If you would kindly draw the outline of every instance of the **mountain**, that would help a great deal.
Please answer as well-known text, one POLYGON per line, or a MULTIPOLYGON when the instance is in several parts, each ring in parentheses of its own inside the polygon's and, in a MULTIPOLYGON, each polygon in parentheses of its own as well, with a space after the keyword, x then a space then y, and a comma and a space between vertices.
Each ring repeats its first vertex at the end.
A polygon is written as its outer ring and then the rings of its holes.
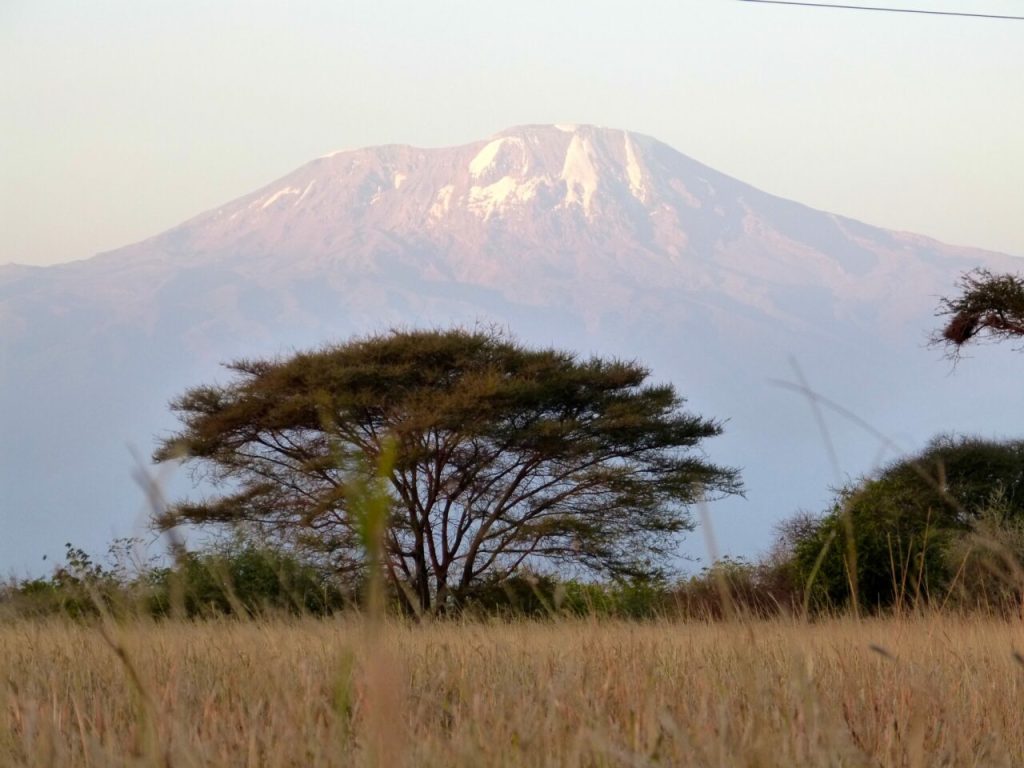
MULTIPOLYGON (((220 376, 219 362, 242 356, 269 355, 392 326, 500 323, 528 342, 639 359, 652 366, 655 378, 674 382, 694 411, 728 420, 726 434, 706 447, 714 460, 743 466, 749 498, 712 506, 718 538, 727 550, 748 554, 767 545, 773 523, 800 507, 820 508, 838 477, 809 401, 772 381, 800 376, 891 438, 912 448, 943 429, 1019 434, 1021 360, 1003 350, 989 350, 955 369, 925 345, 938 296, 951 293, 959 273, 976 266, 1012 271, 1020 262, 1011 256, 945 245, 921 236, 888 231, 772 196, 692 160, 657 140, 630 132, 576 125, 518 127, 469 145, 440 149, 388 146, 339 152, 314 160, 279 180, 147 240, 87 260, 44 268, 0 266, 0 525, 0 568, 37 569, 42 553, 55 554, 66 540, 93 550, 145 523, 145 503, 131 480, 133 447, 145 462, 156 436, 174 426, 165 403, 183 388, 220 376)), ((848 421, 828 416, 829 435, 840 458, 839 476, 867 471, 883 453, 878 440, 848 421)), ((683 552, 701 552, 700 537, 691 537, 683 552)), ((187 492, 188 482, 178 476, 170 491, 187 492)))

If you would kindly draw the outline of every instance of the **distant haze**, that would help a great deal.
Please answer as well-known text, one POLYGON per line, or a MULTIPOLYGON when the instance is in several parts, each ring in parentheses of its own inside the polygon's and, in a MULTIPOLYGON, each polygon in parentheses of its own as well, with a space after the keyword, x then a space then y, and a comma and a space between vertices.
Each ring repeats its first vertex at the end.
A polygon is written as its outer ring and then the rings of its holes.
MULTIPOLYGON (((317 157, 275 181, 145 240, 84 261, 47 267, 0 266, 0 405, 1 569, 36 571, 68 541, 98 553, 113 536, 145 531, 146 502, 132 481, 132 447, 144 465, 156 437, 175 427, 165 403, 189 386, 225 377, 218 363, 241 356, 269 356, 391 327, 499 324, 531 345, 551 345, 580 353, 638 359, 651 367, 654 381, 672 381, 694 412, 725 421, 725 434, 704 446, 714 462, 741 467, 749 495, 710 506, 721 552, 750 556, 770 545, 774 525, 799 509, 821 510, 829 501, 830 487, 944 431, 1016 436, 1022 432, 1024 356, 1004 348, 987 348, 955 369, 924 342, 934 326, 937 297, 951 290, 961 272, 980 265, 1003 271, 1017 265, 1013 256, 943 244, 920 235, 893 232, 767 194, 641 133, 574 124, 519 126, 445 150, 392 144, 317 157), (777 383, 802 379, 887 436, 888 444, 836 411, 824 410, 827 438, 806 398, 777 383)), ((708 557, 700 533, 683 541, 679 556, 708 557)), ((196 493, 179 473, 168 492, 196 493)))

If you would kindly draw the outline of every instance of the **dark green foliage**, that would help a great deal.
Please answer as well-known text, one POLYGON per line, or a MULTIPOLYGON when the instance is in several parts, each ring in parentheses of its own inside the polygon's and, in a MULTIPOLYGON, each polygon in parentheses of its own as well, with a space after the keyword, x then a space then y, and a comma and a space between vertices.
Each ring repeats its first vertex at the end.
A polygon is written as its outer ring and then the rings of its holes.
POLYGON ((799 612, 801 596, 799 590, 777 563, 770 561, 752 563, 742 560, 726 558, 704 569, 697 575, 672 583, 659 579, 634 579, 602 582, 573 579, 561 580, 549 575, 520 573, 502 581, 486 580, 475 587, 467 600, 467 609, 478 615, 553 617, 575 616, 632 620, 669 619, 715 620, 736 617, 768 617, 799 612))
POLYGON ((305 562, 293 554, 238 537, 197 552, 182 552, 175 567, 162 566, 152 560, 130 568, 119 562, 106 566, 94 562, 89 555, 68 543, 65 564, 57 568, 52 576, 10 584, 0 591, 0 603, 9 612, 21 616, 63 615, 73 618, 88 618, 106 612, 114 616, 168 616, 209 617, 221 615, 294 614, 326 615, 350 606, 358 590, 353 585, 344 585, 313 563, 305 562))
MULTIPOLYGON (((199 619, 231 615, 244 618, 287 614, 324 616, 357 607, 364 610, 362 585, 343 583, 318 563, 301 560, 295 555, 242 536, 235 536, 197 551, 181 552, 173 569, 150 560, 129 569, 119 564, 100 565, 79 549, 68 546, 69 562, 57 569, 51 577, 0 585, 0 618, 60 615, 83 620, 98 616, 101 609, 116 617, 185 617, 199 619)), ((501 580, 492 577, 480 580, 465 594, 462 607, 470 616, 545 619, 570 616, 631 620, 672 619, 716 620, 734 615, 764 617, 792 611, 797 601, 773 562, 750 563, 726 558, 692 577, 673 583, 658 579, 628 579, 613 581, 587 581, 521 571, 501 580)), ((399 605, 396 592, 385 596, 393 608, 399 605)))
POLYGON ((554 576, 522 572, 500 580, 494 578, 482 580, 471 589, 464 601, 464 608, 472 614, 514 617, 532 617, 547 618, 564 616, 645 619, 669 616, 673 613, 673 600, 672 587, 662 580, 634 579, 609 582, 580 581, 576 579, 562 580, 554 576))
POLYGON ((198 503, 180 502, 159 521, 161 525, 247 522, 294 546, 317 552, 338 572, 359 575, 367 565, 357 522, 351 514, 349 486, 376 464, 386 444, 394 444, 395 460, 388 479, 393 506, 385 538, 384 567, 393 592, 414 612, 445 610, 464 601, 483 579, 505 581, 518 571, 542 563, 568 565, 615 578, 651 577, 673 550, 677 533, 691 529, 689 504, 740 490, 737 472, 710 464, 697 449, 704 440, 720 433, 720 424, 682 411, 683 401, 670 385, 645 385, 649 372, 637 363, 600 359, 580 360, 565 351, 527 349, 497 332, 452 330, 388 333, 271 361, 241 361, 228 366, 237 376, 229 385, 193 388, 172 404, 185 428, 161 444, 156 459, 182 458, 226 492, 198 503))
MULTIPOLYGON (((173 569, 150 561, 133 570, 96 564, 84 551, 68 546, 71 562, 57 569, 52 576, 0 586, 0 616, 5 618, 59 615, 77 619, 97 618, 101 609, 116 617, 183 617, 198 619, 226 616, 249 617, 292 615, 324 616, 359 607, 364 593, 359 584, 344 584, 316 563, 303 561, 294 555, 244 538, 234 537, 201 550, 181 553, 173 569), (76 569, 81 576, 69 577, 70 569, 76 569), (77 570, 84 563, 86 571, 77 570)), ((570 616, 636 620, 680 618, 706 620, 727 617, 718 576, 724 573, 733 607, 747 616, 774 616, 783 604, 772 590, 769 566, 727 559, 688 579, 673 583, 658 579, 630 579, 614 581, 586 581, 521 571, 501 580, 493 577, 477 581, 464 597, 462 607, 470 616, 544 619, 570 616)), ((392 591, 387 597, 392 606, 398 606, 398 596, 392 591)))
POLYGON ((1024 441, 999 442, 974 438, 939 437, 920 454, 894 462, 876 474, 839 490, 832 508, 822 519, 806 525, 794 536, 791 546, 793 563, 801 583, 810 586, 810 596, 816 605, 838 607, 848 604, 854 587, 861 607, 871 609, 944 599, 960 566, 950 554, 973 531, 997 498, 1009 519, 1024 520, 1024 441))
POLYGON ((811 536, 800 542, 795 551, 798 570, 804 580, 810 581, 815 564, 820 564, 811 588, 811 598, 817 606, 840 607, 850 602, 852 588, 856 585, 860 606, 868 608, 887 607, 906 597, 916 600, 929 597, 935 589, 940 598, 950 576, 945 566, 945 551, 949 541, 949 529, 937 527, 935 509, 919 506, 909 490, 898 482, 881 479, 867 482, 862 487, 846 488, 841 491, 834 507, 811 536), (856 571, 856 583, 851 582, 851 573, 856 571))
MULTIPOLYGON (((668 616, 672 607, 670 587, 663 579, 656 577, 647 578, 641 577, 614 582, 606 587, 606 614, 625 619, 648 619, 668 616)), ((574 589, 573 594, 567 594, 566 605, 568 610, 582 616, 594 614, 601 615, 599 608, 600 603, 590 603, 578 600, 574 589)))
POLYGON ((483 579, 472 585, 462 598, 462 608, 470 614, 485 615, 541 617, 556 615, 561 609, 565 587, 553 576, 523 572, 511 575, 502 579, 492 577, 483 579))
POLYGON ((247 615, 292 613, 297 614, 326 615, 348 606, 355 589, 346 589, 312 563, 307 563, 284 551, 252 543, 231 542, 206 551, 184 553, 175 568, 150 572, 149 579, 153 587, 149 599, 149 611, 155 615, 167 615, 175 610, 175 598, 179 599, 186 616, 201 616, 239 614, 247 615))
POLYGON ((977 339, 983 333, 996 340, 1018 339, 1024 335, 1024 279, 1014 274, 995 274, 982 268, 965 274, 961 279, 959 296, 943 299, 938 314, 950 317, 936 342, 947 344, 955 355, 964 344, 977 339))

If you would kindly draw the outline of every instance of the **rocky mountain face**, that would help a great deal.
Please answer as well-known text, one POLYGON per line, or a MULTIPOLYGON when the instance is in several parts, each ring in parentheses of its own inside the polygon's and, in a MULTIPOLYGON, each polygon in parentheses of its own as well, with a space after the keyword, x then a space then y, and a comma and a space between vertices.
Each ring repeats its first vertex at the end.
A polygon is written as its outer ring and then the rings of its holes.
MULTIPOLYGON (((938 296, 952 292, 958 274, 975 266, 1011 271, 1021 262, 1010 256, 947 246, 921 236, 887 231, 766 194, 709 168, 644 135, 587 126, 524 126, 466 146, 438 149, 389 146, 339 152, 315 160, 272 184, 148 240, 80 262, 44 268, 0 266, 0 554, 0 568, 36 569, 43 553, 55 554, 67 539, 92 549, 146 521, 142 494, 131 484, 132 446, 145 463, 156 435, 174 426, 165 403, 186 387, 219 376, 218 362, 245 355, 271 355, 386 327, 497 323, 529 342, 644 360, 660 380, 672 380, 699 413, 729 419, 726 435, 707 447, 714 460, 744 467, 749 497, 711 508, 724 549, 749 554, 768 545, 773 523, 800 507, 820 508, 837 476, 809 402, 772 380, 806 378, 812 386, 908 448, 943 429, 1018 434, 1020 360, 1005 351, 988 351, 954 370, 926 345, 938 296)), ((844 473, 858 475, 884 454, 877 439, 838 416, 827 424, 844 473)), ((683 552, 702 552, 699 537, 692 536, 683 552)), ((181 477, 171 491, 189 488, 181 477)))

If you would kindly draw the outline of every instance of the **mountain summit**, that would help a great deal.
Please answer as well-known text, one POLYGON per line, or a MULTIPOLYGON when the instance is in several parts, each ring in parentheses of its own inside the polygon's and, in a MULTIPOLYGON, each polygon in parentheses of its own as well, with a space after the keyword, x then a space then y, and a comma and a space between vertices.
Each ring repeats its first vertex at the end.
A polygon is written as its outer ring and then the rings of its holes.
POLYGON ((618 244, 627 239, 672 252, 679 244, 682 222, 670 213, 682 209, 716 209, 724 218, 727 209, 720 207, 741 185, 643 135, 586 126, 526 126, 507 130, 487 140, 460 147, 429 150, 403 146, 390 146, 335 153, 316 160, 263 189, 187 223, 182 229, 194 235, 184 241, 190 251, 224 249, 258 233, 269 247, 286 239, 291 246, 301 242, 308 254, 327 255, 360 230, 382 228, 394 235, 447 243, 454 237, 467 244, 485 242, 500 231, 524 240, 574 235, 596 243, 618 244), (316 237, 329 225, 332 238, 316 237))
MULTIPOLYGON (((700 163, 645 135, 582 125, 516 127, 469 145, 434 150, 394 145, 339 152, 319 158, 265 187, 142 242, 81 262, 44 268, 0 267, 0 425, 8 439, 0 443, 0 475, 5 535, 0 541, 0 563, 23 567, 25 553, 48 552, 66 540, 95 549, 138 516, 127 444, 148 455, 154 434, 172 426, 165 402, 184 388, 219 374, 217 363, 242 355, 267 355, 386 327, 486 323, 504 324, 528 342, 641 359, 679 387, 699 413, 730 419, 717 461, 744 466, 751 501, 736 539, 739 552, 762 546, 773 521, 801 506, 816 506, 835 480, 805 402, 767 382, 793 376, 789 360, 795 357, 815 385, 867 420, 918 441, 937 431, 1006 429, 1004 413, 1021 396, 983 362, 952 376, 936 354, 922 348, 938 296, 950 292, 959 273, 976 266, 1011 270, 1019 262, 1008 256, 947 246, 921 236, 887 231, 767 194, 700 163)), ((854 473, 867 469, 878 445, 836 424, 854 473)))
POLYGON ((841 315, 866 301, 890 302, 889 313, 923 309, 900 293, 907 282, 919 286, 929 298, 949 286, 949 270, 934 272, 937 258, 961 266, 966 253, 917 236, 890 232, 774 197, 692 160, 653 138, 631 132, 578 125, 516 127, 470 145, 435 150, 396 145, 339 152, 317 159, 265 187, 152 238, 102 257, 103 263, 137 271, 143 263, 163 269, 219 268, 269 291, 298 275, 367 275, 402 272, 405 281, 452 282, 493 289, 516 302, 571 304, 594 319, 601 313, 583 287, 619 300, 616 311, 644 312, 623 289, 672 288, 683 299, 747 313, 751 310, 789 321, 792 331, 807 327, 800 311, 794 311, 791 291, 812 291, 841 315))

